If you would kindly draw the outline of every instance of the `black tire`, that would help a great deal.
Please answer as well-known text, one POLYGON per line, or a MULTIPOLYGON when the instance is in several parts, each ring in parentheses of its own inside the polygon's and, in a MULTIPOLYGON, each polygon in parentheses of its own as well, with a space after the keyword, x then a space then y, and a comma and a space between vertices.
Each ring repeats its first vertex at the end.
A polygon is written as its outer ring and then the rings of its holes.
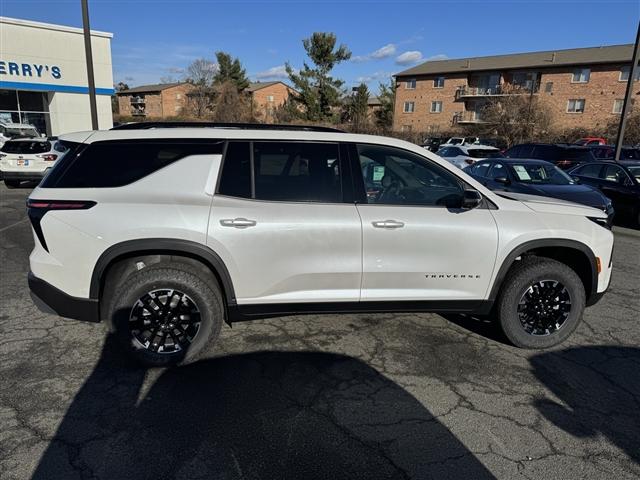
POLYGON ((553 259, 534 257, 530 257, 517 262, 510 270, 503 283, 503 289, 498 299, 496 307, 499 323, 506 338, 515 346, 528 349, 544 349, 560 344, 570 336, 579 324, 585 307, 585 291, 583 283, 575 271, 566 265, 553 259), (532 310, 535 315, 529 315, 532 310))
POLYGON ((209 276, 190 265, 178 263, 170 263, 150 266, 131 274, 116 290, 110 301, 107 315, 111 321, 120 344, 130 356, 146 367, 163 367, 194 362, 203 350, 217 339, 224 319, 224 305, 219 286, 213 277, 209 276), (142 298, 153 301, 152 305, 159 307, 153 316, 148 315, 151 309, 142 306, 142 298), (172 321, 168 318, 175 313, 171 308, 173 303, 178 310, 176 314, 190 319, 183 323, 174 316, 172 321), (146 325, 154 325, 145 330, 136 329, 134 325, 141 325, 142 311, 144 311, 146 325), (172 302, 168 305, 164 304, 169 296, 156 293, 169 291, 176 292, 171 294, 172 302), (160 348, 169 350, 161 353, 160 348), (187 312, 180 308, 192 309, 187 312), (155 343, 151 338, 160 339, 155 343), (182 346, 179 339, 185 340, 182 346), (164 315, 164 320, 157 319, 164 315))
POLYGON ((7 188, 14 189, 12 188, 17 188, 20 186, 21 182, 20 180, 6 180, 5 178, 4 182, 7 188))

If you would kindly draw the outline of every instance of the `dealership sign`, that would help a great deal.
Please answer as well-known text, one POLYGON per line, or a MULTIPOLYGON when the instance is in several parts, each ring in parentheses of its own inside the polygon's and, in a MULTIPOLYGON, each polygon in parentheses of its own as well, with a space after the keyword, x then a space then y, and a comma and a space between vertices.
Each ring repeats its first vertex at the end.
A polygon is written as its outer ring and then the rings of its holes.
POLYGON ((59 66, 42 64, 22 63, 0 60, 0 75, 7 75, 13 77, 25 77, 46 78, 50 78, 58 80, 63 76, 59 66))

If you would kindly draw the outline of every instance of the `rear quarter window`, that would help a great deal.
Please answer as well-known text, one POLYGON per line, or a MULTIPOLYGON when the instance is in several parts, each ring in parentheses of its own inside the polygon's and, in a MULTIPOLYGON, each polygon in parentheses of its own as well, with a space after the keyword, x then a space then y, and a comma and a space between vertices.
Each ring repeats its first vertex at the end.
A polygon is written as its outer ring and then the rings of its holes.
POLYGON ((109 188, 123 186, 134 182, 189 155, 221 154, 224 142, 213 140, 180 140, 126 141, 114 141, 96 142, 88 145, 76 144, 65 144, 70 150, 43 181, 40 187, 47 188, 109 188))

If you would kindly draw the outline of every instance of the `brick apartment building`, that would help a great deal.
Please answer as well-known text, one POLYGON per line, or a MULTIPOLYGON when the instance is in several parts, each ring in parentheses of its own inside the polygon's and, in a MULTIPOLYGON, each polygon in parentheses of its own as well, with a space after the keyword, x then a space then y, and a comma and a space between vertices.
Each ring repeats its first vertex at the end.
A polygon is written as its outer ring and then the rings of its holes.
POLYGON ((193 89, 193 86, 185 82, 178 83, 159 84, 139 86, 123 91, 117 92, 118 106, 120 115, 138 117, 142 120, 146 117, 151 118, 167 118, 181 115, 187 104, 189 92, 193 89))
POLYGON ((294 91, 291 87, 280 81, 273 81, 271 82, 259 82, 251 83, 245 91, 251 95, 253 104, 253 112, 256 117, 267 121, 272 119, 276 108, 282 105, 294 91))
MULTIPOLYGON (((463 130, 466 126, 483 123, 482 114, 483 107, 489 99, 507 95, 535 95, 548 105, 551 115, 551 127, 556 129, 585 128, 601 128, 620 115, 631 64, 633 45, 610 46, 468 58, 427 62, 399 73, 395 76, 397 85, 394 114, 394 129, 436 133, 440 131, 463 130)), ((634 89, 634 99, 640 94, 640 89, 634 89)))

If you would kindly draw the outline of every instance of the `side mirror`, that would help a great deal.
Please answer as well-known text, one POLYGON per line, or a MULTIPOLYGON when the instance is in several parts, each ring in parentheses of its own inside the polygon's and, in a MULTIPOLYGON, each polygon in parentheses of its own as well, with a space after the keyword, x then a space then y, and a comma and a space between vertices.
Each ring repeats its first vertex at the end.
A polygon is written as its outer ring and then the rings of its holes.
POLYGON ((574 183, 578 184, 582 183, 581 182, 580 178, 576 176, 573 176, 571 177, 574 183))
POLYGON ((507 177, 501 176, 502 177, 497 177, 493 179, 496 183, 499 183, 505 185, 509 185, 510 183, 509 179, 507 177))
POLYGON ((482 201, 483 197, 477 190, 465 190, 463 196, 462 209, 472 209, 478 207, 482 201))

